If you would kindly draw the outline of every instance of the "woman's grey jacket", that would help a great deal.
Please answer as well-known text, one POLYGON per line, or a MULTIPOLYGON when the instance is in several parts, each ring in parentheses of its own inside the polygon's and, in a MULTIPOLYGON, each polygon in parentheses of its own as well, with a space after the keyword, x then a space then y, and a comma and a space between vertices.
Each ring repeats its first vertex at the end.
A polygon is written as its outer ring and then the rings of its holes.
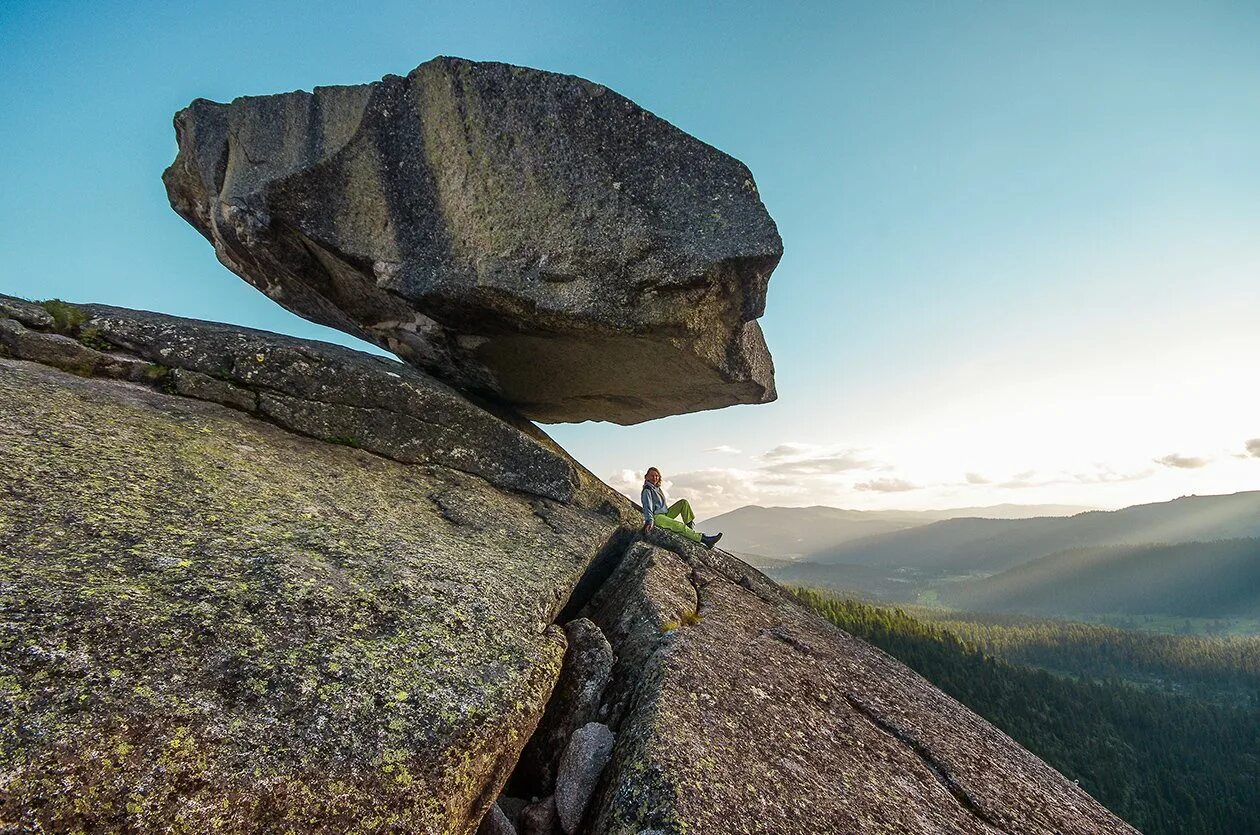
POLYGON ((645 481, 641 497, 641 505, 646 525, 654 525, 654 515, 658 513, 664 513, 668 507, 663 491, 660 487, 645 481))

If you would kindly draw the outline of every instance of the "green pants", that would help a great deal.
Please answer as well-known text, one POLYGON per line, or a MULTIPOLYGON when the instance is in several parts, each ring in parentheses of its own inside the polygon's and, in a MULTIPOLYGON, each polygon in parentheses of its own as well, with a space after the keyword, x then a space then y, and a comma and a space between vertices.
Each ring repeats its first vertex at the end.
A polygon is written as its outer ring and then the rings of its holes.
POLYGON ((663 513, 654 514, 654 525, 678 534, 694 542, 701 542, 701 534, 688 526, 688 523, 694 522, 695 517, 689 502, 683 498, 675 502, 663 513), (682 517, 680 521, 677 517, 682 517))

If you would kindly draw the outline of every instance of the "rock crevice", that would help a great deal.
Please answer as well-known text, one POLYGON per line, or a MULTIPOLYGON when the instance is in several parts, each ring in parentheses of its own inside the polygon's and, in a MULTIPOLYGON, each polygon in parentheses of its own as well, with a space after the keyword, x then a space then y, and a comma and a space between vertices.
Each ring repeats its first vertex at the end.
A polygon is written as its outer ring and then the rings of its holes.
POLYGON ((960 805, 977 818, 993 832, 1008 835, 1013 835, 982 808, 921 742, 881 717, 873 710, 859 699, 851 695, 846 695, 846 699, 852 708, 873 725, 905 745, 916 754, 950 794, 954 796, 960 805))
POLYGON ((442 465, 405 463, 289 432, 234 409, 121 380, 74 376, 35 362, 0 358, 0 452, 6 463, 0 498, 0 653, 6 709, 0 716, 0 821, 24 831, 207 829, 232 832, 295 828, 309 831, 465 833, 476 827, 541 717, 561 665, 566 642, 559 630, 546 628, 616 524, 603 515, 508 490, 442 465), (427 496, 479 520, 454 529, 427 496), (534 502, 550 502, 547 524, 535 513, 534 502))
POLYGON ((679 833, 692 830, 752 833, 882 831, 935 833, 953 831, 990 835, 999 832, 1065 833, 1132 832, 1077 788, 911 672, 804 610, 766 578, 722 551, 706 551, 660 531, 643 536, 629 529, 620 559, 581 609, 565 611, 597 626, 616 656, 598 712, 615 737, 615 745, 579 831, 590 834, 679 833), (901 785, 904 796, 888 795, 886 785, 901 785), (896 723, 880 715, 886 710, 900 717, 896 723), (801 722, 814 731, 802 739, 801 722))

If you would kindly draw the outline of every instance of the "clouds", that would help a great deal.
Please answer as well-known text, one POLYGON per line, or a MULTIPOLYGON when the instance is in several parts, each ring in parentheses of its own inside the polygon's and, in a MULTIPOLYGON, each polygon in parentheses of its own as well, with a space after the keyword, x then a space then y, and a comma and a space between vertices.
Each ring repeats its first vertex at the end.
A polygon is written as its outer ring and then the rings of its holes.
POLYGON ((1236 447, 1218 449, 1215 456, 1193 456, 1174 453, 1154 459, 1155 462, 1165 467, 1177 469, 1200 469, 1210 464, 1221 462, 1226 462, 1230 459, 1244 459, 1255 458, 1260 459, 1260 438, 1252 438, 1243 442, 1243 451, 1239 452, 1236 447))
POLYGON ((877 478, 868 481, 855 484, 854 489, 861 491, 886 493, 903 492, 919 489, 920 486, 901 478, 877 478))
MULTIPOLYGON (((676 473, 665 472, 661 485, 670 499, 687 498, 701 517, 731 510, 744 505, 800 504, 818 500, 812 484, 775 481, 769 480, 756 469, 714 467, 676 473)), ((638 503, 642 487, 642 474, 627 469, 606 480, 610 485, 638 503)))
POLYGON ((1008 479, 997 483, 997 487, 1011 489, 1022 489, 1061 485, 1089 485, 1106 484, 1135 481, 1150 477, 1155 472, 1151 467, 1133 470, 1118 470, 1104 464, 1096 464, 1091 467, 1074 470, 1064 470, 1049 472, 1034 470, 1027 470, 1015 474, 1008 479))
POLYGON ((1070 474, 1069 480, 1081 484, 1106 484, 1141 480, 1150 477, 1154 471, 1148 467, 1139 470, 1127 471, 1116 470, 1108 466, 1102 465, 1095 465, 1093 469, 1070 474))
MULTIPOLYGON (((899 461, 884 450, 865 446, 781 442, 757 454, 724 443, 704 449, 697 468, 673 472, 666 465, 663 484, 670 498, 688 498, 702 519, 746 505, 781 506, 824 505, 860 509, 897 507, 915 509, 1019 501, 1050 501, 1107 504, 1110 496, 1145 496, 1140 487, 1123 488, 1119 485, 1147 480, 1163 489, 1171 484, 1184 492, 1197 489, 1204 475, 1242 464, 1238 459, 1260 460, 1260 437, 1243 442, 1242 447, 1207 449, 1196 454, 1174 452, 1153 457, 1131 449, 1115 461, 1071 461, 1075 456, 1064 453, 1054 465, 1004 471, 991 460, 978 467, 953 467, 942 461, 899 461), (723 466, 703 466, 710 461, 723 466)), ((621 470, 605 480, 637 502, 642 484, 642 471, 621 470)))
POLYGON ((761 460, 771 462, 780 460, 808 455, 812 451, 818 448, 808 444, 792 443, 790 442, 781 444, 765 452, 759 457, 761 460))
MULTIPOLYGON (((758 455, 744 456, 745 466, 709 467, 677 473, 663 472, 663 486, 671 497, 688 498, 701 514, 726 511, 747 504, 771 505, 778 504, 845 503, 854 490, 877 492, 897 492, 916 488, 910 481, 893 477, 871 478, 873 474, 893 469, 867 449, 855 447, 829 447, 786 441, 758 455)), ((611 486, 637 501, 642 486, 642 473, 623 469, 606 479, 611 486)), ((731 456, 742 455, 738 449, 723 444, 704 451, 731 456)))
POLYGON ((811 489, 804 485, 766 482, 757 471, 734 468, 708 468, 682 473, 673 478, 673 488, 678 495, 692 500, 693 504, 730 508, 750 504, 795 502, 807 499, 811 489))
POLYGON ((1226 463, 1232 458, 1237 459, 1260 458, 1260 438, 1252 438, 1243 442, 1243 452, 1236 451, 1238 447, 1217 449, 1215 456, 1202 455, 1198 456, 1173 453, 1153 459, 1156 463, 1169 468, 1187 470, 1201 469, 1211 464, 1226 463))
POLYGON ((885 469, 886 466, 867 457, 860 450, 850 449, 832 453, 798 455, 790 458, 785 458, 780 454, 771 459, 760 468, 767 473, 785 475, 818 475, 844 473, 856 470, 885 469))
POLYGON ((1022 489, 1022 488, 1043 486, 1054 482, 1042 476, 1035 470, 1027 470, 1013 475, 1005 481, 999 482, 997 486, 1004 488, 1022 489))
POLYGON ((619 492, 637 501, 644 481, 644 474, 630 469, 623 469, 603 479, 607 484, 619 492))
POLYGON ((783 443, 758 456, 759 470, 767 476, 827 476, 859 471, 886 471, 892 468, 887 463, 878 460, 870 449, 862 447, 850 447, 838 448, 799 443, 783 443))
POLYGON ((1154 462, 1166 467, 1181 469, 1198 469, 1210 464, 1212 459, 1208 458, 1182 455, 1177 453, 1173 453, 1154 459, 1154 462))
MULTIPOLYGON (((688 498, 702 518, 746 505, 795 506, 818 504, 841 507, 924 506, 975 501, 998 500, 1002 492, 1061 486, 1103 485, 1147 478, 1158 470, 1156 466, 1120 468, 1099 464, 1054 470, 1029 469, 1005 475, 968 470, 960 478, 949 478, 946 470, 899 468, 874 448, 853 445, 829 446, 784 441, 758 454, 744 454, 726 444, 704 450, 731 458, 731 466, 706 467, 678 472, 664 468, 663 485, 670 498, 688 498)), ((637 502, 640 493, 643 473, 624 469, 606 480, 614 487, 637 502)))

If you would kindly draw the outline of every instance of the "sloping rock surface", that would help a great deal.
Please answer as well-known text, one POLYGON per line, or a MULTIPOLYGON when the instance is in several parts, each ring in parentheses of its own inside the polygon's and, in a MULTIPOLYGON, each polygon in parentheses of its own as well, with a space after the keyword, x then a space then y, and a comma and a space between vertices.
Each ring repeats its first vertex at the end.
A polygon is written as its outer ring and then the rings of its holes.
POLYGON ((633 508, 572 462, 572 499, 550 498, 538 478, 470 469, 435 448, 406 461, 376 432, 416 404, 483 455, 566 456, 518 417, 483 411, 419 372, 317 343, 112 308, 32 304, 0 296, 0 831, 263 831, 472 833, 480 826, 555 833, 561 794, 570 828, 593 833, 1132 833, 1088 795, 905 667, 807 612, 752 568, 659 531, 641 537, 633 508), (324 437, 313 424, 289 425, 255 405, 264 394, 282 395, 317 413, 331 403, 395 416, 363 423, 363 450, 324 437), (591 720, 616 740, 589 802, 549 766, 591 720), (492 808, 511 776, 515 794, 492 808), (538 756, 521 758, 531 736, 538 756))
POLYGON ((175 393, 229 405, 315 438, 367 449, 406 463, 434 463, 480 476, 501 488, 516 489, 562 501, 575 498, 581 479, 574 462, 527 421, 504 411, 492 414, 455 390, 410 366, 339 346, 228 325, 99 305, 62 305, 70 319, 60 332, 43 307, 0 295, 14 318, 0 320, 0 342, 13 357, 40 361, 75 372, 155 383, 175 393))
POLYGON ((774 399, 773 367, 759 327, 769 278, 783 246, 746 167, 609 90, 580 78, 501 64, 436 57, 404 77, 389 76, 373 84, 238 99, 226 105, 198 99, 175 117, 179 154, 163 177, 173 207, 213 243, 220 261, 291 311, 369 340, 462 389, 508 403, 530 418, 547 422, 595 419, 632 423, 672 414, 774 399))
MULTIPOLYGON (((0 358, 0 692, 0 826, 22 831, 400 831, 464 833, 473 830, 538 722, 561 665, 565 637, 551 623, 587 564, 616 526, 616 520, 495 484, 442 463, 409 464, 295 434, 237 410, 121 380, 81 378, 36 363, 0 358)), ((323 372, 353 380, 378 362, 360 355, 358 363, 326 365, 323 372)), ((62 337, 115 363, 76 369, 83 373, 138 366, 62 337)), ((185 342, 153 348, 164 359, 185 355, 185 342)), ((398 402, 417 395, 401 375, 393 382, 398 402)), ((487 433, 481 452, 496 451, 511 443, 487 433)), ((282 388, 283 370, 269 381, 298 400, 304 392, 282 388)), ((241 333, 250 350, 263 335, 241 333)), ((474 441, 478 423, 459 423, 474 441)))
POLYGON ((590 830, 597 835, 700 832, 777 833, 943 833, 1075 835, 1135 832, 1077 787, 979 717, 888 656, 812 615, 756 571, 721 552, 706 552, 660 532, 632 549, 586 611, 619 649, 616 744, 590 830))

